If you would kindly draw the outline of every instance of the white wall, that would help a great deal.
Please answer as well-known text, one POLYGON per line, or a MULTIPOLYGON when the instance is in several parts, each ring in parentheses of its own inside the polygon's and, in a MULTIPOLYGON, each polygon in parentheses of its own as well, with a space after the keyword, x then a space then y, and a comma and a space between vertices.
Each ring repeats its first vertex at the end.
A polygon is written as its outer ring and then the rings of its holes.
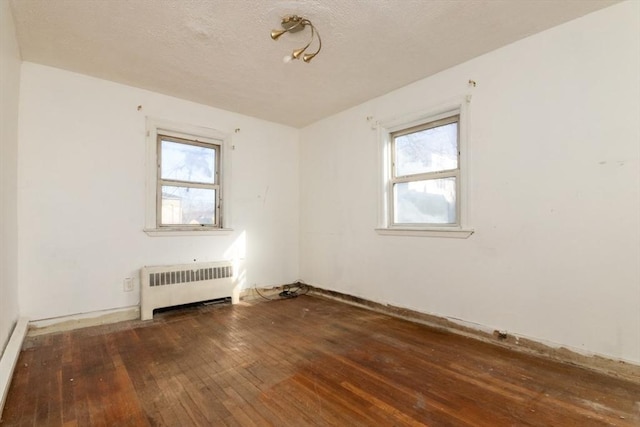
POLYGON ((17 252, 18 248, 17 189, 18 122, 20 71, 21 59, 16 37, 13 19, 8 1, 0 1, 0 234, 0 354, 2 354, 19 314, 18 295, 17 252))
POLYGON ((308 283, 381 302, 478 324, 482 328, 505 329, 513 333, 591 353, 640 363, 640 122, 640 2, 622 3, 528 38, 311 125, 301 132, 301 279, 308 283), (366 117, 383 120, 426 109, 467 92, 469 78, 477 82, 470 108, 469 220, 476 233, 466 240, 439 238, 380 236, 374 232, 377 222, 378 141, 366 117))
POLYGON ((225 259, 239 247, 246 245, 244 287, 289 283, 298 279, 298 130, 150 92, 24 61, 22 68, 19 155, 19 193, 18 208, 20 232, 19 271, 21 314, 38 319, 131 306, 139 303, 139 282, 134 293, 123 293, 123 278, 136 276, 141 266, 225 259), (235 230, 230 236, 151 237, 143 232, 145 221, 145 116, 216 129, 232 135, 232 173, 231 226, 235 230))

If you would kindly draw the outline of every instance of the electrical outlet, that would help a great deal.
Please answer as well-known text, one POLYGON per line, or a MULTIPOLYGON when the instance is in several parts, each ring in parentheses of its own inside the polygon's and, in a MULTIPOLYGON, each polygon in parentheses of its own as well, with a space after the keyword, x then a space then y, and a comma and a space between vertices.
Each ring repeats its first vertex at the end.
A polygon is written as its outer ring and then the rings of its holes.
POLYGON ((132 278, 125 278, 123 284, 123 288, 124 292, 130 292, 134 290, 134 283, 132 278))

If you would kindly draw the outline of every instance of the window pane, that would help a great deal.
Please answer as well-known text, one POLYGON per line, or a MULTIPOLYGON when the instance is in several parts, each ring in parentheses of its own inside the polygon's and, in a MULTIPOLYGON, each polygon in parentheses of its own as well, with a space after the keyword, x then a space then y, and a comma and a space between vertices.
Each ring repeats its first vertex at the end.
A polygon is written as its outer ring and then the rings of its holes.
POLYGON ((176 224, 187 225, 211 225, 216 223, 215 216, 216 189, 207 189, 167 186, 162 186, 162 196, 161 225, 168 225, 176 224))
POLYGON ((167 179, 185 181, 207 183, 215 183, 215 149, 162 140, 161 149, 161 179, 167 179))
POLYGON ((395 138, 395 175, 400 176, 456 169, 458 165, 458 122, 449 124, 404 135, 395 138))
POLYGON ((394 222, 400 224, 457 224, 456 211, 456 177, 394 184, 394 222))

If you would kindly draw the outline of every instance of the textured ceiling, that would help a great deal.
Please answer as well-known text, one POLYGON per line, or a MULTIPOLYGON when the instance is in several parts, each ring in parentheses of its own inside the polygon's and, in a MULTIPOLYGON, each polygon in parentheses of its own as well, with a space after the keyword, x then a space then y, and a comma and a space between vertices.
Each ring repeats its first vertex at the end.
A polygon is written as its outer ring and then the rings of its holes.
POLYGON ((535 33, 615 3, 615 0, 301 0, 294 1, 248 0, 11 0, 23 59, 135 86, 295 127, 300 127, 535 33), (305 16, 315 24, 322 36, 323 50, 309 65, 299 61, 284 64, 283 57, 306 43, 308 34, 286 34, 276 42, 269 37, 271 28, 279 28, 280 17, 291 13, 305 16))

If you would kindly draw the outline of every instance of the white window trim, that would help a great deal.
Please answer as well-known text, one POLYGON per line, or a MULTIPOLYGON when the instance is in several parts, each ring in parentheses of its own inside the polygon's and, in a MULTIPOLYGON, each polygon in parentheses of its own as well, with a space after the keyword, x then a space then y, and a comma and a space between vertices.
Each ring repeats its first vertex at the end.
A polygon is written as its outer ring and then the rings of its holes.
POLYGON ((145 225, 144 232, 150 236, 196 236, 229 235, 233 230, 230 226, 231 222, 230 195, 231 157, 232 144, 230 135, 213 129, 199 126, 178 123, 147 117, 146 126, 146 202, 145 225), (158 134, 186 139, 209 139, 220 146, 222 157, 220 166, 222 203, 222 227, 185 227, 181 226, 157 227, 157 189, 158 185, 157 142, 158 134))
POLYGON ((471 99, 471 95, 465 95, 432 107, 427 110, 392 119, 384 120, 377 123, 377 138, 379 142, 379 168, 378 227, 374 230, 381 235, 461 238, 465 239, 472 235, 474 231, 468 224, 468 178, 470 174, 469 161, 469 145, 468 130, 469 106, 471 99), (460 178, 458 199, 459 219, 458 225, 453 226, 427 226, 423 227, 392 224, 390 208, 391 186, 391 133, 429 122, 438 120, 459 114, 459 149, 460 153, 459 162, 460 178))

